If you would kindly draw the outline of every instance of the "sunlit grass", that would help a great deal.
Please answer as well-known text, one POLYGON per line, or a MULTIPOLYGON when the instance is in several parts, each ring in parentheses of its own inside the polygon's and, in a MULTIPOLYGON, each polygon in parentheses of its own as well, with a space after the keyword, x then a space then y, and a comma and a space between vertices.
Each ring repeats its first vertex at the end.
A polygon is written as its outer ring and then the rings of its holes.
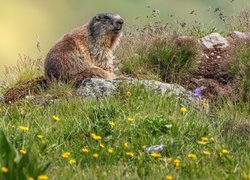
MULTIPOLYGON (((103 178, 107 177, 118 178, 124 177, 131 178, 149 178, 165 179, 169 174, 174 178, 205 179, 209 177, 215 179, 224 179, 231 178, 242 179, 248 175, 250 166, 249 157, 250 146, 249 137, 236 129, 239 125, 234 126, 233 124, 240 124, 239 119, 249 119, 248 110, 243 106, 236 106, 228 101, 216 105, 216 109, 213 113, 213 119, 202 110, 198 110, 187 104, 185 98, 177 99, 173 96, 160 96, 137 85, 124 87, 113 97, 100 100, 83 101, 79 98, 63 99, 49 103, 50 99, 43 98, 40 102, 25 101, 17 106, 2 106, 0 116, 3 122, 0 126, 18 151, 33 149, 42 163, 48 160, 52 162, 46 174, 51 179, 61 178, 66 179, 85 177, 86 178, 103 178), (147 154, 146 147, 164 144, 164 150, 147 154), (185 111, 179 109, 185 104, 185 111), (128 97, 127 91, 131 93, 128 97)), ((6 165, 1 162, 1 166, 6 165)))

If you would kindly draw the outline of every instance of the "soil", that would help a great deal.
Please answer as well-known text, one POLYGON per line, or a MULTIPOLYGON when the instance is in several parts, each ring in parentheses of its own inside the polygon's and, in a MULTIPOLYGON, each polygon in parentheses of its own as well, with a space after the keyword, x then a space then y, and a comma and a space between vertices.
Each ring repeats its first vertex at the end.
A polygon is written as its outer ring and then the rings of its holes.
POLYGON ((227 39, 231 45, 225 49, 220 46, 215 46, 211 49, 202 49, 202 55, 199 61, 198 69, 194 72, 190 72, 187 83, 189 89, 194 89, 197 87, 202 87, 204 88, 203 92, 203 96, 209 99, 213 99, 223 97, 221 98, 229 97, 234 100, 238 100, 241 96, 242 93, 240 89, 241 81, 239 77, 232 77, 227 73, 227 68, 230 64, 231 58, 234 51, 234 43, 232 38, 228 37, 227 39))

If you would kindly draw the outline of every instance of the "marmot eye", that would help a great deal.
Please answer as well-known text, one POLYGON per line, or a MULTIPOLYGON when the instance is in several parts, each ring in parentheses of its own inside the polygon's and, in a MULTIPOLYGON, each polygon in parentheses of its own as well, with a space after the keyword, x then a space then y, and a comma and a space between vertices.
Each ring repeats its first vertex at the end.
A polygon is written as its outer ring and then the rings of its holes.
POLYGON ((105 21, 106 20, 109 20, 111 18, 108 16, 104 16, 105 21))

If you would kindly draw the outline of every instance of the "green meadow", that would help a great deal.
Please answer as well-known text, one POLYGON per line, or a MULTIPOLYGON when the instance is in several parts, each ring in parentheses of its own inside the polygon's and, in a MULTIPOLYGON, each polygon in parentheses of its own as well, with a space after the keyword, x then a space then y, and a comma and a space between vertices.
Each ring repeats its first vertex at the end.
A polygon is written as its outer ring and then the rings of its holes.
MULTIPOLYGON (((134 86, 122 86, 114 96, 100 100, 91 100, 87 101, 77 98, 63 98, 57 101, 49 101, 45 96, 37 101, 30 101, 26 100, 19 104, 1 107, 1 129, 0 160, 1 168, 6 167, 9 172, 0 172, 1 179, 136 179, 244 179, 249 179, 250 173, 249 169, 250 165, 249 156, 250 149, 249 132, 249 106, 245 103, 234 104, 229 100, 225 100, 216 104, 211 112, 206 113, 206 103, 198 106, 191 105, 184 97, 177 97, 170 95, 161 96, 138 85, 134 86), (148 153, 147 148, 160 144, 164 145, 161 151, 148 153), (7 136, 9 143, 5 142, 2 132, 7 136)), ((68 89, 64 87, 57 87, 57 91, 66 93, 68 89)))
POLYGON ((250 97, 249 90, 250 50, 248 41, 238 42, 239 47, 231 57, 231 66, 227 67, 228 74, 233 78, 240 77, 242 82, 242 97, 236 101, 227 97, 211 99, 204 99, 201 95, 191 100, 185 94, 176 95, 172 93, 160 94, 139 84, 119 84, 118 90, 110 97, 88 99, 75 96, 75 89, 71 83, 52 82, 47 89, 41 89, 34 98, 24 98, 14 102, 4 102, 3 95, 7 88, 18 87, 17 83, 31 81, 43 74, 43 58, 51 45, 62 35, 74 27, 86 23, 95 13, 107 11, 118 12, 124 17, 126 24, 120 46, 115 53, 120 62, 121 73, 141 79, 150 79, 172 83, 181 83, 189 73, 197 68, 196 63, 202 55, 195 42, 177 42, 172 39, 178 35, 185 35, 201 37, 215 31, 225 35, 234 30, 245 31, 250 31, 250 3, 246 0, 239 0, 203 1, 199 0, 181 1, 162 0, 148 1, 131 0, 117 1, 108 0, 104 1, 91 0, 69 2, 65 0, 45 1, 24 1, 2 2, 0 8, 1 13, 0 20, 0 65, 1 69, 0 84, 0 180, 32 180, 113 179, 159 179, 170 180, 181 179, 250 180, 250 97), (11 66, 8 71, 3 72, 3 65, 11 66))

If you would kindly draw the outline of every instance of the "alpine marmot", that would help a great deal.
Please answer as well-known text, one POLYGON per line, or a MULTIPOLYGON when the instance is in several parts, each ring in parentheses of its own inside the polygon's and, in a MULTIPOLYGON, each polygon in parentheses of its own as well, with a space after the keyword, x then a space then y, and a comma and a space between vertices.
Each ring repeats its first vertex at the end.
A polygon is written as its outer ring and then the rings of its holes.
POLYGON ((117 46, 122 33, 123 20, 120 15, 113 13, 101 13, 93 17, 88 23, 84 25, 74 29, 70 32, 66 34, 60 39, 56 43, 49 51, 46 57, 45 62, 45 78, 50 81, 54 79, 61 80, 70 80, 74 82, 78 83, 86 78, 97 77, 95 78, 111 79, 119 77, 113 73, 113 58, 114 60, 113 51, 116 46, 117 46))

